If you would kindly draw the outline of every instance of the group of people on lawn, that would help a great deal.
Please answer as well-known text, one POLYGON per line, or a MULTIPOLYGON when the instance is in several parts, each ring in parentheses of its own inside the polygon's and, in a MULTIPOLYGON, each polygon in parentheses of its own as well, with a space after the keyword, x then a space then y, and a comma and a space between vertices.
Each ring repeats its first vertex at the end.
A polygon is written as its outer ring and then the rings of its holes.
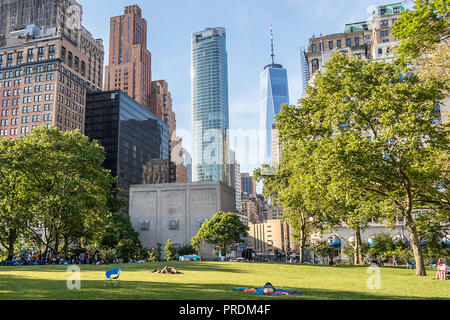
MULTIPOLYGON (((448 265, 445 263, 443 259, 438 259, 438 261, 436 264, 432 264, 430 265, 437 268, 437 270, 436 277, 432 280, 446 280, 448 279, 448 275, 450 272, 448 265)), ((374 266, 383 266, 384 264, 389 262, 389 260, 387 257, 379 262, 371 257, 369 257, 369 262, 374 266)), ((398 266, 398 262, 396 257, 394 256, 392 259, 392 265, 394 266, 398 266)), ((410 262, 408 260, 407 265, 408 268, 412 268, 415 264, 416 263, 410 262)))
MULTIPOLYGON (((70 260, 66 260, 63 253, 55 254, 49 252, 45 254, 38 251, 23 250, 18 256, 10 255, 0 260, 0 265, 7 266, 20 266, 43 265, 52 265, 75 264, 90 264, 101 265, 106 263, 96 254, 91 255, 89 251, 82 252, 78 255, 73 255, 70 260)), ((119 263, 118 258, 113 262, 119 263)))

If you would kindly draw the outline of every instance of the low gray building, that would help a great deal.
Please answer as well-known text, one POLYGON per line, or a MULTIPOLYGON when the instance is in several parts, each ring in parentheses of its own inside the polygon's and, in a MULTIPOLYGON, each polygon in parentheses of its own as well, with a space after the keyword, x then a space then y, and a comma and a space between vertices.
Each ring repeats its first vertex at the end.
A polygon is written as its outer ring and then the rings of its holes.
POLYGON ((159 243, 165 244, 169 238, 178 247, 192 243, 191 239, 196 235, 202 224, 210 219, 219 211, 236 212, 235 190, 222 182, 203 182, 201 183, 144 185, 133 185, 130 190, 129 212, 132 225, 140 234, 140 239, 144 247, 153 248, 159 243))

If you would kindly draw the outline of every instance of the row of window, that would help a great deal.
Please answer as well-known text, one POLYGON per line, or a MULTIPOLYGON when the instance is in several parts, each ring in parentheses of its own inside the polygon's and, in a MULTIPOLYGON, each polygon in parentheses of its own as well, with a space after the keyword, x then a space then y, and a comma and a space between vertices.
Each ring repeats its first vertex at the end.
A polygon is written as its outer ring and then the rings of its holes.
POLYGON ((80 59, 78 56, 74 56, 74 54, 70 51, 67 52, 67 60, 66 57, 66 48, 63 46, 61 49, 61 57, 66 64, 71 68, 78 72, 79 71, 84 77, 86 68, 86 64, 84 61, 80 61, 80 59))
MULTIPOLYGON (((357 37, 355 38, 354 39, 354 46, 356 46, 360 45, 360 39, 361 38, 357 37)), ((329 41, 328 44, 328 48, 331 49, 329 50, 334 49, 334 41, 329 41)), ((336 43, 336 47, 338 48, 342 48, 342 40, 337 40, 336 43)), ((351 47, 352 45, 352 39, 346 39, 346 43, 347 47, 351 47)), ((317 50, 317 46, 316 44, 312 44, 311 49, 312 52, 316 52, 317 50)), ((321 42, 320 46, 320 50, 323 51, 323 46, 321 42)))
MULTIPOLYGON (((0 80, 5 79, 22 76, 25 73, 27 75, 34 73, 40 73, 46 71, 51 71, 55 70, 56 64, 50 64, 48 65, 42 65, 34 67, 27 67, 23 69, 12 71, 0 72, 0 80)), ((59 71, 67 76, 68 80, 71 79, 75 82, 80 84, 81 88, 85 86, 85 81, 74 74, 69 70, 60 65, 59 71)), ((45 75, 39 75, 35 77, 36 81, 43 81, 45 75)), ((50 74, 45 76, 47 81, 55 79, 53 74, 50 74)), ((32 78, 30 77, 25 77, 27 81, 31 82, 32 78)), ((63 77, 62 83, 65 79, 65 75, 63 77)), ((83 92, 84 95, 84 89, 83 92)))
MULTIPOLYGON (((54 96, 51 92, 50 94, 40 95, 34 95, 33 98, 33 102, 41 102, 44 96, 44 101, 52 101, 54 96)), ((23 98, 23 103, 31 103, 32 96, 26 96, 24 97, 23 98)))
POLYGON ((2 107, 16 106, 20 104, 20 100, 19 98, 17 99, 4 99, 2 102, 2 107))

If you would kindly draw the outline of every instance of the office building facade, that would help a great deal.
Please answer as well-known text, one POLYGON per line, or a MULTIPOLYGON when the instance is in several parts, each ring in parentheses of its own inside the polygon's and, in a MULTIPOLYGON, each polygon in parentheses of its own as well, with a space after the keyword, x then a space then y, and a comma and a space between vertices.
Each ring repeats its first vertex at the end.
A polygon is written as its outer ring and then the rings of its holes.
POLYGON ((102 90, 103 84, 104 47, 102 39, 94 38, 90 32, 86 28, 82 26, 82 17, 83 13, 82 6, 78 4, 76 0, 37 0, 33 1, 25 0, 0 0, 0 45, 9 36, 18 36, 22 35, 27 26, 33 25, 37 26, 42 34, 52 35, 63 37, 71 42, 87 56, 85 74, 88 90, 102 90))
POLYGON ((192 183, 192 158, 190 154, 187 150, 183 148, 183 162, 187 169, 188 181, 188 183, 192 183))
POLYGON ((134 184, 156 184, 169 182, 169 130, 167 124, 154 115, 150 111, 120 90, 91 93, 87 97, 86 120, 86 135, 92 140, 97 140, 105 148, 106 154, 105 168, 111 170, 112 175, 118 178, 117 187, 121 189, 121 197, 128 199, 130 186, 134 184))
POLYGON ((261 75, 260 83, 261 87, 260 106, 260 127, 261 133, 264 137, 261 146, 264 151, 264 163, 268 164, 272 164, 272 155, 274 151, 272 149, 272 132, 275 127, 275 118, 280 112, 283 104, 289 104, 289 97, 287 71, 282 65, 276 64, 272 64, 265 67, 261 75))
POLYGON ((249 238, 248 242, 249 246, 256 254, 256 260, 261 261, 269 258, 273 259, 286 257, 286 255, 294 253, 299 250, 299 246, 296 242, 294 236, 294 232, 290 226, 288 221, 278 220, 268 220, 261 223, 253 223, 249 222, 249 238))
POLYGON ((272 63, 264 67, 264 69, 260 77, 260 131, 262 143, 260 143, 260 148, 262 148, 262 153, 260 149, 260 154, 264 156, 264 163, 271 165, 272 163, 272 154, 278 150, 273 150, 272 138, 273 134, 272 133, 276 126, 275 118, 280 112, 283 104, 289 104, 289 92, 287 70, 281 65, 275 63, 275 59, 272 28, 271 26, 271 35, 272 63))
POLYGON ((124 10, 124 15, 112 17, 110 21, 109 62, 105 72, 105 91, 114 90, 120 90, 126 93, 132 98, 150 111, 151 82, 152 77, 151 70, 151 54, 147 47, 147 21, 142 18, 142 12, 138 5, 126 6, 124 10))
POLYGON ((33 33, 19 35, 7 37, 4 46, 0 47, 0 105, 1 109, 0 122, 0 137, 14 139, 30 133, 35 126, 54 126, 63 131, 78 130, 84 134, 86 95, 88 91, 87 72, 88 57, 71 41, 64 36, 57 36, 53 34, 43 34, 39 28, 33 25, 33 33))
POLYGON ((220 181, 230 185, 229 140, 228 138, 229 122, 228 99, 228 75, 227 66, 226 33, 225 28, 208 28, 202 31, 192 34, 192 100, 193 134, 193 182, 220 181))
POLYGON ((256 185, 256 181, 252 175, 251 177, 249 173, 241 173, 241 189, 242 193, 247 193, 245 194, 252 195, 256 198, 257 194, 256 185))
POLYGON ((393 48, 397 42, 392 33, 393 25, 400 15, 405 9, 402 2, 375 7, 371 18, 367 21, 346 24, 344 32, 317 37, 313 36, 309 41, 309 45, 307 50, 302 52, 302 65, 308 66, 301 69, 306 83, 312 80, 315 72, 324 67, 331 55, 337 52, 342 52, 352 57, 356 57, 360 59, 375 60, 385 60, 390 61, 393 57, 393 48))
POLYGON ((188 183, 188 169, 183 163, 183 154, 182 139, 176 135, 176 115, 172 108, 172 100, 171 93, 168 88, 168 82, 163 80, 152 81, 152 89, 150 103, 150 111, 158 117, 168 124, 169 129, 170 145, 169 157, 171 162, 170 171, 170 182, 177 183, 188 183))

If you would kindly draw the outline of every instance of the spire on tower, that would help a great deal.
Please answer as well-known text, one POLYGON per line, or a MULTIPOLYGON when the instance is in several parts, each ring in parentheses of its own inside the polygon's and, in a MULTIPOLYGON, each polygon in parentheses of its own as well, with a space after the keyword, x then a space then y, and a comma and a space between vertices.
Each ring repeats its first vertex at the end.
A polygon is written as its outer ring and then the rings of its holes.
POLYGON ((272 24, 270 24, 271 41, 271 51, 272 65, 274 65, 274 56, 275 58, 274 49, 274 44, 273 31, 272 24))

